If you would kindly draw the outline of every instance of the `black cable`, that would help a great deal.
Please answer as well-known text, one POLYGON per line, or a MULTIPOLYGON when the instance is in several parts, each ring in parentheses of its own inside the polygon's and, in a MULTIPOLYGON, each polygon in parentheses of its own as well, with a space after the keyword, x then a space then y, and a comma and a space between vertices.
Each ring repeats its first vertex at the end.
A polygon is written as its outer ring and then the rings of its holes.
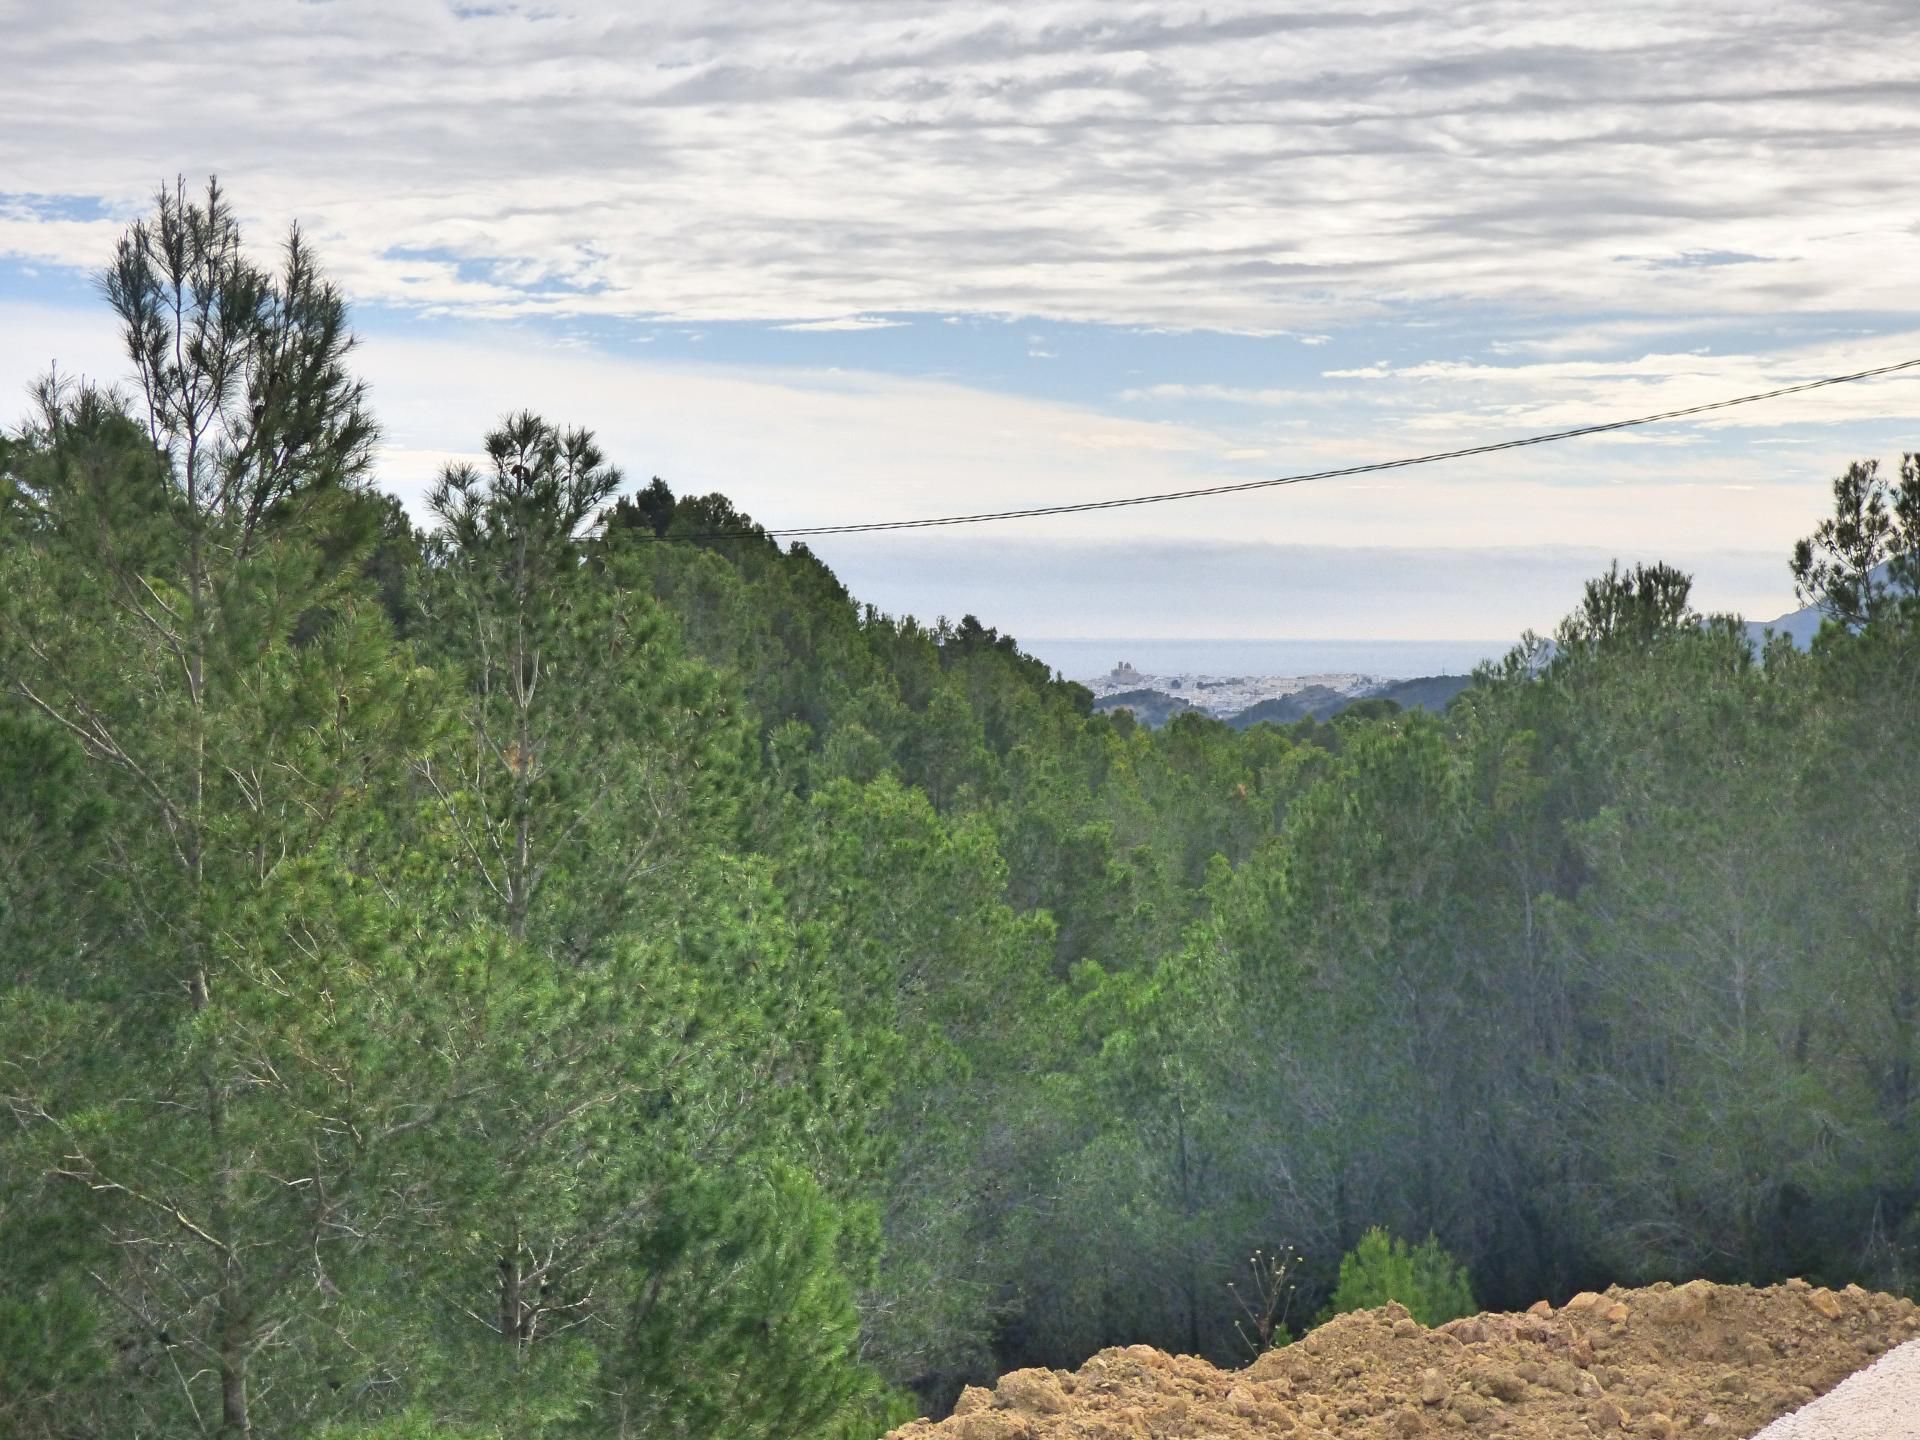
POLYGON ((1595 423, 1558 431, 1403 458, 1252 481, 1117 498, 917 519, 867 522, 774 529, 747 529, 661 536, 656 538, 687 542, 743 537, 796 538, 954 526, 1121 508, 1267 489, 1321 480, 1343 478, 1510 450, 1658 423, 1823 388, 1856 382, 1920 367, 1920 357, 1891 364, 1713 402, 1669 410, 1635 418, 1595 423))

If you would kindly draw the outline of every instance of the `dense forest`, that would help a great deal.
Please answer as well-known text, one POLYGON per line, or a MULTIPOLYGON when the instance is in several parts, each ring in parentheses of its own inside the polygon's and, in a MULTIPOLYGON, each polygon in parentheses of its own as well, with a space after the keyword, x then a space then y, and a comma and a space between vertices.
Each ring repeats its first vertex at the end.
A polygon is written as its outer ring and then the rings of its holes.
POLYGON ((516 413, 433 489, 424 533, 374 484, 377 432, 341 299, 297 234, 263 266, 217 193, 164 196, 103 272, 134 378, 123 391, 52 378, 0 451, 0 1426, 11 1437, 868 1437, 1006 1367, 1073 1364, 1110 1342, 1245 1357, 1249 1294, 1287 1253, 1288 1326, 1309 1324, 1370 1227, 1445 1247, 1489 1306, 1658 1277, 1920 1284, 1920 604, 1920 464, 1850 467, 1787 569, 1834 617, 1809 653, 1695 613, 1684 574, 1649 566, 1596 577, 1550 640, 1530 637, 1439 714, 1364 705, 1326 725, 1133 724, 972 618, 929 625, 863 608, 804 547, 783 548, 722 499, 629 485, 587 431, 516 413))

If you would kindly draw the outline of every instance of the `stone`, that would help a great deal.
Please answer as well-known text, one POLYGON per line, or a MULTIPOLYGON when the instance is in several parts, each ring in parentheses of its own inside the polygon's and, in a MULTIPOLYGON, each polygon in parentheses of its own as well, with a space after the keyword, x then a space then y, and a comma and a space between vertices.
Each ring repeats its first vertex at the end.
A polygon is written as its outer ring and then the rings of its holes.
POLYGON ((1426 1429, 1426 1422, 1421 1412, 1410 1407, 1404 1407, 1395 1411, 1389 1419, 1390 1433, 1397 1437, 1412 1437, 1422 1435, 1426 1429))
POLYGON ((1483 1372, 1479 1381, 1493 1397, 1510 1403, 1523 1399, 1528 1391, 1528 1382, 1513 1370, 1496 1369, 1483 1372))
POLYGON ((1541 1382, 1549 1388, 1563 1395, 1576 1395, 1580 1388, 1581 1372, 1573 1365, 1564 1361, 1555 1361, 1547 1365, 1541 1382))
POLYGON ((1813 1310, 1827 1320, 1836 1321, 1840 1319, 1843 1313, 1843 1308, 1838 1298, 1830 1291, 1823 1288, 1811 1290, 1807 1295, 1807 1302, 1813 1310))
POLYGON ((1687 1325, 1697 1323, 1706 1316, 1714 1290, 1712 1283, 1702 1280, 1694 1280, 1668 1291, 1650 1301, 1648 1307, 1651 1318, 1657 1323, 1668 1325, 1687 1325))
POLYGON ((1590 1417, 1602 1430, 1617 1430, 1625 1427, 1626 1417, 1618 1405, 1609 1399, 1602 1397, 1593 1402, 1588 1411, 1590 1417))
POLYGON ((1419 1398, 1423 1404, 1430 1406, 1439 1406, 1445 1399, 1448 1391, 1439 1370, 1427 1367, 1423 1372, 1420 1384, 1419 1398))
POLYGON ((1185 1397, 1175 1396, 1162 1401, 1148 1410, 1146 1417, 1149 1431, 1157 1435, 1178 1435, 1187 1430, 1192 1408, 1185 1397))
POLYGON ((1003 1408, 1030 1415, 1046 1415, 1062 1413, 1070 1408, 1069 1398, 1052 1372, 1044 1369, 1027 1369, 1008 1373, 999 1380, 995 1394, 996 1403, 1003 1408))
POLYGON ((1032 1435, 1031 1425, 1025 1416, 1005 1411, 986 1411, 959 1417, 952 1421, 954 1440, 1028 1440, 1032 1435))
POLYGON ((1450 1407, 1452 1412, 1469 1425, 1478 1424, 1493 1413, 1493 1406, 1485 1399, 1468 1391, 1456 1392, 1452 1398, 1450 1407))
POLYGON ((1311 1365, 1299 1346, 1288 1346, 1282 1349, 1266 1351, 1245 1372, 1249 1378, 1261 1381, 1286 1380, 1296 1384, 1306 1379, 1311 1374, 1311 1365))
POLYGON ((964 1387, 953 1409, 953 1415, 965 1415, 992 1408, 993 1396, 991 1392, 981 1387, 968 1385, 964 1387))

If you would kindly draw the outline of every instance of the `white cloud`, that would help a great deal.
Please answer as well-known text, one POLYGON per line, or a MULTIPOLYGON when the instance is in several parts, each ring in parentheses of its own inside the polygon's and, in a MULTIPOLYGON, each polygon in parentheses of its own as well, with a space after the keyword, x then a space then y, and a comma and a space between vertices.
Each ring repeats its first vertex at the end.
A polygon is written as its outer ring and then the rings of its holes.
POLYGON ((1330 392, 1293 388, 1265 387, 1261 388, 1174 382, 1124 389, 1117 398, 1127 403, 1200 401, 1252 407, 1284 407, 1326 404, 1330 392))
MULTIPOLYGON (((598 428, 631 473, 728 493, 769 524, 933 515, 1176 490, 1369 462, 1695 404, 1920 353, 1919 191, 1908 183, 1920 106, 1905 70, 1920 34, 1920 7, 1867 0, 1618 0, 1601 27, 1577 0, 1511 0, 1373 11, 1345 0, 1291 15, 1261 1, 663 0, 460 17, 424 0, 270 7, 215 0, 195 8, 102 3, 7 7, 8 75, 0 122, 0 255, 31 266, 97 266, 159 176, 220 171, 257 241, 299 216, 353 298, 477 322, 456 341, 374 333, 359 356, 389 434, 382 474, 413 497, 503 411, 526 404, 598 428), (1117 411, 871 374, 649 363, 505 322, 534 317, 629 318, 697 343, 707 322, 758 319, 798 333, 896 328, 904 313, 940 314, 915 340, 1002 321, 1031 360, 981 383, 1070 385, 1099 342, 1045 321, 1090 320, 1170 337, 1205 328, 1333 346, 1350 323, 1373 322, 1362 351, 1295 352, 1271 373, 1145 367, 1117 411)), ((1777 555, 1825 509, 1827 477, 1866 446, 1906 444, 1920 418, 1920 387, 1894 379, 1718 413, 1692 424, 1341 482, 1021 524, 991 535, 1061 547, 1216 538, 1408 552, 1581 544, 1706 567, 1723 547, 1777 555)), ((0 410, 44 364, 117 374, 118 350, 104 316, 0 301, 0 410)), ((962 589, 1000 540, 982 536, 921 580, 962 589)), ((1054 593, 1066 629, 1074 607, 1126 629, 1111 603, 1054 593)))
POLYGON ((831 319, 800 322, 774 326, 776 330, 800 332, 853 332, 904 327, 911 323, 903 320, 872 316, 845 316, 831 319))
MULTIPOLYGON (((986 542, 945 532, 875 540, 864 536, 820 543, 821 553, 865 600, 926 617, 972 613, 1022 639, 1067 633, 1083 637, 1140 638, 1390 636, 1404 640, 1518 636, 1528 626, 1545 632, 1578 604, 1582 584, 1616 560, 1680 559, 1657 545, 1624 550, 1593 547, 1392 548, 1215 542, 986 542)), ((1784 553, 1719 550, 1684 557, 1696 579, 1694 603, 1768 621, 1792 606, 1784 553)))
MULTIPOLYGON (((676 364, 482 330, 477 337, 426 339, 377 330, 356 354, 384 428, 381 480, 415 504, 443 462, 469 456, 502 413, 523 407, 598 429, 609 453, 636 480, 659 473, 682 494, 719 489, 771 527, 933 516, 1164 492, 1246 481, 1249 461, 1276 475, 1394 458, 1434 447, 1421 425, 1463 428, 1477 413, 1489 439, 1499 432, 1497 376, 1445 367, 1429 378, 1374 381, 1383 387, 1459 387, 1438 397, 1454 407, 1397 419, 1326 409, 1297 431, 1260 415, 1227 429, 1136 418, 949 383, 855 372, 676 364)), ((1166 587, 1188 584, 1186 570, 1138 571, 1126 606, 1097 586, 1080 593, 1040 566, 989 604, 980 576, 1007 574, 989 556, 1116 545, 1205 545, 1227 535, 1246 543, 1385 552, 1541 550, 1572 536, 1589 552, 1671 560, 1703 574, 1703 601, 1769 615, 1792 607, 1783 557, 1827 507, 1827 480, 1862 449, 1850 430, 1813 430, 1793 449, 1690 452, 1679 465, 1664 447, 1624 444, 1615 436, 1373 476, 981 528, 932 553, 950 557, 898 592, 876 556, 896 541, 862 536, 818 543, 863 597, 928 612, 971 607, 1034 632, 1136 634, 1166 618, 1166 587), (1736 586, 1715 557, 1731 549, 1782 559, 1776 571, 1749 565, 1736 586)), ((125 368, 104 306, 75 311, 0 302, 0 394, 23 400, 26 381, 49 361, 111 379, 125 368)), ((1616 411, 1635 387, 1711 383, 1640 361, 1620 366, 1516 367, 1515 410, 1565 405, 1556 387, 1596 387, 1585 398, 1616 411)), ((1420 616, 1421 634, 1482 617, 1467 633, 1500 633, 1533 622, 1542 590, 1503 596, 1491 579, 1452 608, 1420 616)), ((1268 615, 1272 597, 1252 582, 1239 599, 1248 616, 1268 615)), ((1383 600, 1358 598, 1367 577, 1355 576, 1354 615, 1381 616, 1383 600)), ((1240 633, 1302 633, 1252 618, 1240 633)), ((1325 633, 1368 633, 1359 620, 1325 633)), ((1380 622, 1376 633, 1415 633, 1380 622)))
MULTIPOLYGON (((1327 373, 1328 378, 1365 378, 1374 386, 1377 404, 1398 415, 1411 431, 1488 439, 1602 423, 1709 404, 1920 357, 1920 331, 1861 340, 1854 337, 1799 345, 1765 354, 1653 353, 1612 361, 1547 361, 1501 365, 1464 361, 1432 361, 1327 373)), ((1873 380, 1821 388, 1697 416, 1680 426, 1624 433, 1616 439, 1655 444, 1699 443, 1701 432, 1920 419, 1920 373, 1909 371, 1873 380)))
MULTIPOLYGON (((974 612, 1019 634, 1499 635, 1557 618, 1607 557, 1672 560, 1700 576, 1700 603, 1768 617, 1793 607, 1784 557, 1827 507, 1827 480, 1862 449, 1850 428, 1801 431, 1794 447, 1674 452, 1613 436, 1364 478, 917 536, 850 536, 812 542, 862 599, 923 614, 974 612)), ((443 463, 469 457, 502 413, 525 406, 594 429, 635 482, 659 473, 681 494, 720 489, 766 525, 785 526, 931 516, 1162 492, 1246 481, 1250 462, 1276 476, 1436 449, 1434 427, 1476 440, 1526 430, 1507 418, 1587 403, 1619 412, 1642 388, 1719 386, 1777 362, 1791 375, 1824 359, 1816 350, 1780 362, 1728 356, 1703 376, 1698 357, 1584 366, 1442 367, 1370 382, 1397 402, 1389 413, 1321 407, 1298 430, 1258 409, 1230 428, 1171 423, 944 383, 855 372, 675 364, 476 328, 477 334, 436 340, 376 330, 356 354, 385 430, 379 477, 416 506, 443 463), (1430 393, 1426 412, 1395 392, 1430 393)), ((48 363, 110 379, 125 369, 105 306, 75 310, 0 302, 0 420, 17 412, 29 378, 48 363)))
POLYGON ((0 427, 10 428, 26 405, 30 387, 50 369, 104 383, 115 382, 131 371, 112 315, 105 305, 77 309, 11 301, 0 295, 0 334, 6 341, 0 348, 0 427))
MULTIPOLYGON (((480 316, 559 315, 822 321, 878 313, 1006 314, 1321 336, 1343 323, 1431 304, 1497 306, 1513 314, 1920 312, 1920 273, 1902 262, 1920 225, 1920 192, 1908 182, 1920 107, 1907 72, 1920 35, 1920 7, 1872 0, 1615 0, 1601 26, 1583 0, 1515 0, 1379 9, 1344 0, 1293 13, 1259 0, 1144 5, 1133 0, 790 0, 662 0, 460 14, 431 0, 351 0, 267 7, 231 0, 181 7, 107 0, 86 5, 9 5, 0 171, 13 195, 99 197, 115 217, 137 212, 157 178, 219 170, 250 219, 306 219, 333 271, 358 298, 480 316)), ((0 217, 0 253, 66 264, 96 264, 115 225, 17 202, 0 217)))
POLYGON ((91 269, 104 264, 125 227, 118 222, 69 220, 0 212, 0 255, 20 260, 91 269))

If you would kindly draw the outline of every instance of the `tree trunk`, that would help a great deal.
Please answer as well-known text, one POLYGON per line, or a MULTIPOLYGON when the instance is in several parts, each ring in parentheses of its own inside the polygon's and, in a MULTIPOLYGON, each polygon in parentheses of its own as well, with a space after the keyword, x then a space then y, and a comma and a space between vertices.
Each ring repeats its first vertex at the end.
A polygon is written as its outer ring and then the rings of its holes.
POLYGON ((247 1385, 247 1362, 240 1336, 231 1330, 222 1334, 220 1350, 220 1372, 222 1396, 222 1435, 234 1437, 251 1437, 247 1385))
POLYGON ((520 1233, 517 1225, 513 1231, 510 1245, 499 1261, 500 1278, 498 1316, 498 1328, 503 1342, 517 1351, 521 1344, 524 1313, 523 1279, 520 1258, 520 1233))

